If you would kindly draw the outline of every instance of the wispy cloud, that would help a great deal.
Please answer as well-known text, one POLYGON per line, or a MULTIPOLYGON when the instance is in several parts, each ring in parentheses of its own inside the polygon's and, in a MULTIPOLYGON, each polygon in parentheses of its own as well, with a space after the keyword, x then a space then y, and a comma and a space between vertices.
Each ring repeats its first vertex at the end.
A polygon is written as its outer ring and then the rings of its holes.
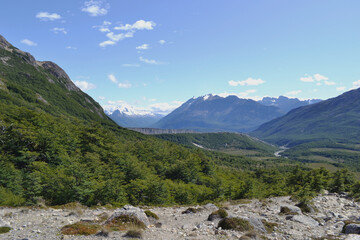
POLYGON ((132 84, 128 82, 123 82, 125 83, 119 83, 118 86, 120 88, 131 88, 132 86, 132 84))
POLYGON ((240 98, 246 98, 253 99, 257 99, 257 97, 250 97, 249 94, 257 92, 256 91, 256 89, 250 89, 243 92, 235 93, 231 93, 223 92, 225 93, 215 94, 221 97, 236 96, 240 98))
POLYGON ((83 91, 91 90, 92 89, 96 88, 97 87, 93 84, 86 81, 76 81, 74 82, 76 86, 77 86, 83 91))
POLYGON ((356 89, 360 87, 360 80, 355 81, 353 82, 353 86, 352 89, 356 89))
POLYGON ((107 14, 110 7, 110 5, 104 1, 103 0, 101 1, 89 0, 91 1, 86 1, 81 9, 81 11, 86 12, 91 16, 95 16, 94 17, 98 16, 102 16, 107 14))
POLYGON ((113 82, 114 83, 118 83, 118 81, 114 74, 109 74, 108 76, 109 80, 113 82))
POLYGON ((167 42, 164 40, 159 40, 159 42, 162 46, 163 45, 167 42))
POLYGON ((149 44, 143 44, 141 45, 136 47, 137 50, 145 50, 149 49, 149 44))
POLYGON ((93 26, 93 28, 95 28, 99 29, 100 32, 105 32, 103 33, 110 32, 111 32, 109 26, 110 28, 110 26, 112 23, 108 21, 104 21, 102 25, 98 26, 93 26))
POLYGON ((285 94, 287 96, 294 96, 299 94, 303 91, 301 90, 293 90, 295 91, 290 91, 285 94))
POLYGON ((165 63, 152 59, 147 59, 141 56, 140 58, 139 56, 139 60, 143 62, 148 64, 157 65, 163 64, 165 63))
POLYGON ((250 78, 247 79, 243 81, 235 81, 231 80, 228 82, 230 86, 255 86, 265 83, 265 81, 261 79, 260 78, 256 79, 250 77, 250 78))
POLYGON ((64 28, 60 28, 56 27, 50 30, 53 31, 55 34, 62 33, 66 35, 67 33, 66 29, 64 28))
POLYGON ((122 67, 140 67, 140 65, 138 64, 122 64, 122 67))
POLYGON ((100 100, 104 100, 107 99, 103 96, 99 96, 98 99, 100 100))
POLYGON ((336 90, 339 91, 345 91, 346 89, 347 88, 343 86, 341 87, 336 87, 336 90))
POLYGON ((104 41, 100 43, 99 44, 100 47, 105 47, 111 45, 115 45, 116 43, 115 42, 110 40, 105 40, 107 41, 104 41))
POLYGON ((29 46, 37 46, 37 43, 34 42, 28 39, 24 39, 20 41, 22 42, 20 43, 22 43, 29 46))
MULTIPOLYGON (((134 33, 139 30, 152 30, 156 25, 154 22, 150 21, 139 20, 132 24, 127 24, 118 26, 113 28, 115 30, 124 32, 116 33, 115 32, 110 30, 110 28, 111 22, 106 21, 105 20, 101 26, 94 26, 94 28, 98 28, 100 32, 106 33, 106 37, 109 39, 98 44, 102 47, 105 47, 110 45, 114 45, 118 42, 127 38, 131 38, 134 37, 134 33)), ((150 47, 146 44, 143 45, 138 47, 143 47, 141 50, 149 49, 147 48, 150 47)))
POLYGON ((56 13, 40 12, 36 14, 36 18, 37 18, 43 21, 52 21, 57 20, 62 18, 61 15, 60 15, 56 13))
POLYGON ((332 85, 336 85, 336 83, 332 81, 329 81, 329 78, 323 75, 317 73, 312 76, 306 75, 305 76, 300 78, 300 81, 305 82, 315 82, 317 86, 321 86, 323 84, 330 86, 332 85))
POLYGON ((77 49, 77 47, 69 46, 67 46, 66 49, 78 50, 77 49))
POLYGON ((118 26, 113 29, 118 30, 129 31, 132 30, 153 30, 153 29, 156 25, 156 23, 152 21, 139 20, 132 24, 127 24, 118 26))

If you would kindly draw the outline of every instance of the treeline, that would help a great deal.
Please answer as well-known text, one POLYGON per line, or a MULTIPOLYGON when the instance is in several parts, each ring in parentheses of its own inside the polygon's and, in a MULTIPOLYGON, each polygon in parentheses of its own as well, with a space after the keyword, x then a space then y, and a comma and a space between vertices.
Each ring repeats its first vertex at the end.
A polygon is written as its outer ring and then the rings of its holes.
POLYGON ((128 203, 150 205, 191 204, 232 199, 277 196, 289 194, 310 195, 326 188, 336 192, 349 191, 355 185, 354 178, 346 169, 332 174, 324 169, 308 170, 297 167, 269 168, 258 166, 257 171, 253 167, 255 163, 249 159, 233 156, 229 158, 201 150, 188 149, 178 145, 151 137, 143 137, 137 133, 119 128, 111 130, 96 123, 89 123, 70 117, 55 117, 43 112, 32 111, 25 108, 0 103, 0 185, 0 205, 32 205, 43 199, 49 205, 57 205, 77 201, 88 206, 100 204, 104 205, 109 203, 116 206, 128 203))

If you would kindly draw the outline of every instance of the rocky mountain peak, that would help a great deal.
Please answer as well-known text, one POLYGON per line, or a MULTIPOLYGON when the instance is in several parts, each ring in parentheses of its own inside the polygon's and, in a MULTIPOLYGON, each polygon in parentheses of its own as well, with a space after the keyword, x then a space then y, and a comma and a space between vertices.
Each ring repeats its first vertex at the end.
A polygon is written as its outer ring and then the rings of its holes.
POLYGON ((5 49, 8 48, 12 47, 12 46, 1 34, 0 37, 0 47, 5 49))

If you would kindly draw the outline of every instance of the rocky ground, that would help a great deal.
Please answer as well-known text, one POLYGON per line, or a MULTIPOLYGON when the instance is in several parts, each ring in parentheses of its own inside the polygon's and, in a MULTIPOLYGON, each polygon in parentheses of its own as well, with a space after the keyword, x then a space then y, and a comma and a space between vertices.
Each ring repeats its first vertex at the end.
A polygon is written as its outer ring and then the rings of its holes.
MULTIPOLYGON (((97 222, 103 226, 114 213, 120 214, 131 211, 149 226, 142 233, 142 239, 164 239, 168 240, 175 239, 244 239, 360 239, 360 234, 347 234, 341 233, 346 223, 360 221, 360 204, 348 198, 346 194, 322 194, 313 199, 313 208, 311 213, 304 213, 287 197, 281 197, 258 200, 244 201, 236 203, 223 203, 222 207, 228 212, 228 218, 235 217, 247 220, 254 230, 246 231, 226 230, 218 227, 219 218, 208 222, 208 216, 214 211, 218 209, 216 205, 210 204, 192 207, 200 211, 193 213, 183 213, 189 207, 165 207, 147 208, 158 215, 160 220, 148 219, 141 209, 131 207, 121 210, 109 210, 104 208, 90 209, 78 206, 59 209, 47 208, 0 208, 0 226, 12 227, 9 233, 0 234, 0 239, 28 240, 75 239, 130 239, 125 236, 126 231, 113 231, 108 234, 83 236, 63 235, 60 230, 63 226, 81 221, 86 222, 97 222), (285 212, 280 214, 280 209, 285 212), (269 229, 269 224, 274 229, 269 229)), ((348 233, 360 233, 360 225, 350 224, 347 228, 348 233)))

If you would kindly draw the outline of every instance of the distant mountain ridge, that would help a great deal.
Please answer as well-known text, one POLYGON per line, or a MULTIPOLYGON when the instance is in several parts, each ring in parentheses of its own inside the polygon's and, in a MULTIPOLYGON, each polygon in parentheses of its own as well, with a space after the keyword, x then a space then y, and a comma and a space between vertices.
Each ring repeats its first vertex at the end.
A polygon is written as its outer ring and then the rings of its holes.
POLYGON ((280 117, 262 125, 251 134, 263 140, 282 145, 296 145, 304 142, 315 141, 332 140, 349 142, 353 141, 358 142, 360 138, 360 89, 356 89, 344 93, 340 96, 310 105, 294 109, 284 116, 280 117))
POLYGON ((257 102, 250 99, 241 99, 234 95, 223 97, 216 95, 209 94, 196 98, 192 98, 153 125, 154 128, 175 129, 188 129, 203 132, 217 132, 221 131, 240 132, 248 132, 253 130, 265 122, 272 120, 285 114, 290 109, 310 104, 314 101, 322 101, 320 100, 314 100, 302 101, 281 96, 278 98, 265 98, 257 102))

